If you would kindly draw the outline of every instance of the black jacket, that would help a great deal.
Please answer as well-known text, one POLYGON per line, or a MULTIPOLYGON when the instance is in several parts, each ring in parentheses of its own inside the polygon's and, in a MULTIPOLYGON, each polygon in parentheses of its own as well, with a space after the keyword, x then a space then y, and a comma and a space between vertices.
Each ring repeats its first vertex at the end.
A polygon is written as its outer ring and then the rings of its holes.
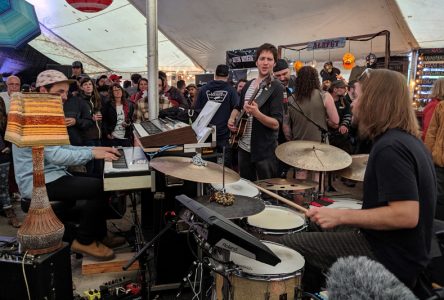
MULTIPOLYGON (((265 126, 255 118, 253 118, 251 141, 251 162, 257 162, 274 156, 275 147, 277 147, 278 131, 265 126)), ((279 80, 273 80, 268 88, 263 90, 259 96, 256 102, 264 104, 259 109, 262 113, 277 120, 282 125, 283 113, 283 104, 282 106, 284 88, 279 80)), ((252 82, 251 79, 244 87, 241 92, 240 99, 240 103, 239 107, 242 108, 245 101, 245 94, 252 82)))
MULTIPOLYGON (((102 133, 103 138, 107 138, 107 135, 113 132, 117 123, 117 113, 115 105, 112 101, 108 100, 102 108, 102 123, 103 135, 102 133)), ((134 106, 132 102, 125 99, 124 98, 122 102, 125 115, 125 123, 132 123, 134 111, 134 106)), ((125 138, 130 138, 132 133, 132 126, 127 126, 125 129, 125 138)))
POLYGON ((82 98, 75 96, 69 98, 63 105, 65 117, 74 118, 76 119, 76 124, 72 126, 68 127, 68 132, 70 140, 71 145, 77 146, 81 146, 85 145, 83 140, 84 132, 94 125, 94 122, 91 117, 90 109, 87 103, 82 98))

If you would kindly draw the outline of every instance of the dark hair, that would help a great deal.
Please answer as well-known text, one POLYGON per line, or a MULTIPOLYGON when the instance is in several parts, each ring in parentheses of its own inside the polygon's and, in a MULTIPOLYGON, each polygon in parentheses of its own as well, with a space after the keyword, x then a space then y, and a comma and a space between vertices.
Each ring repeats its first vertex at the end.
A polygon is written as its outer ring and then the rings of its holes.
POLYGON ((166 81, 167 81, 167 77, 166 73, 162 71, 158 71, 158 78, 161 80, 162 84, 162 88, 164 86, 166 81))
MULTIPOLYGON (((93 110, 95 111, 99 111, 101 108, 102 104, 100 95, 92 79, 90 78, 82 78, 80 81, 79 86, 82 87, 83 84, 87 82, 91 82, 93 87, 93 89, 91 97, 91 101, 93 102, 93 110)), ((84 94, 83 90, 81 89, 80 90, 81 94, 84 94)))
POLYGON ((136 73, 132 74, 130 78, 131 78, 131 81, 135 84, 137 84, 142 77, 140 74, 136 73))
POLYGON ((144 82, 148 83, 148 79, 144 78, 140 78, 137 83, 137 90, 140 91, 140 84, 142 81, 146 81, 144 82))
POLYGON ((240 79, 239 79, 235 85, 235 87, 236 91, 238 87, 241 82, 245 82, 246 84, 247 80, 243 78, 242 78, 240 79))
POLYGON ((184 80, 181 80, 177 81, 177 87, 179 90, 184 88, 186 85, 186 84, 184 80))
POLYGON ((125 91, 119 83, 112 83, 109 87, 108 93, 109 101, 111 101, 115 106, 115 100, 113 92, 113 88, 116 87, 117 87, 122 90, 122 103, 125 99, 125 95, 126 95, 125 91))
POLYGON ((129 80, 125 80, 123 83, 123 88, 125 89, 131 86, 131 81, 129 80))
POLYGON ((296 100, 301 100, 305 98, 310 98, 312 93, 316 89, 320 90, 320 83, 318 71, 314 68, 310 66, 304 66, 298 71, 298 75, 295 82, 295 96, 296 100))
POLYGON ((271 52, 273 55, 275 63, 276 62, 278 58, 277 59, 278 53, 277 49, 274 45, 267 43, 265 43, 259 47, 256 52, 254 60, 256 63, 258 59, 262 52, 267 51, 271 52))
POLYGON ((43 86, 38 87, 37 90, 39 93, 41 88, 42 87, 44 87, 49 93, 49 91, 54 85, 54 83, 50 84, 48 84, 43 86))

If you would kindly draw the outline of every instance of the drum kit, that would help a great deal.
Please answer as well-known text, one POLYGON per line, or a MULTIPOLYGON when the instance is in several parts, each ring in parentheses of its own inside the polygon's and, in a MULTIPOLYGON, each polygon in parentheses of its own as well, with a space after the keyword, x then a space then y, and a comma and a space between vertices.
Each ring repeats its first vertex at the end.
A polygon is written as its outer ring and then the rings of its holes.
MULTIPOLYGON (((307 209, 277 194, 283 191, 287 192, 314 189, 321 184, 313 181, 305 180, 274 178, 262 180, 253 183, 242 178, 234 171, 212 162, 196 163, 191 158, 167 156, 151 159, 150 166, 154 169, 167 175, 190 181, 207 184, 207 190, 211 192, 218 191, 226 192, 234 195, 235 200, 232 206, 224 206, 210 200, 210 195, 199 195, 195 200, 206 207, 233 221, 242 220, 246 230, 258 238, 283 261, 277 265, 271 266, 233 252, 229 253, 229 261, 233 262, 237 267, 222 275, 215 275, 215 282, 213 286, 213 299, 229 299, 222 288, 223 282, 229 279, 231 287, 231 299, 260 299, 268 293, 268 299, 278 299, 285 294, 290 300, 294 298, 295 292, 300 285, 301 274, 305 263, 304 258, 297 252, 285 246, 272 242, 273 237, 305 230, 307 226, 304 214, 307 209), (261 192, 277 199, 298 211, 283 206, 269 205, 261 199, 261 192)), ((328 171, 337 171, 340 176, 357 181, 363 181, 368 155, 361 155, 351 156, 341 149, 325 144, 307 141, 291 141, 278 146, 276 150, 276 155, 280 160, 293 167, 322 173, 328 171)), ((360 208, 360 204, 356 202, 353 207, 348 207, 338 201, 336 208, 360 208)))

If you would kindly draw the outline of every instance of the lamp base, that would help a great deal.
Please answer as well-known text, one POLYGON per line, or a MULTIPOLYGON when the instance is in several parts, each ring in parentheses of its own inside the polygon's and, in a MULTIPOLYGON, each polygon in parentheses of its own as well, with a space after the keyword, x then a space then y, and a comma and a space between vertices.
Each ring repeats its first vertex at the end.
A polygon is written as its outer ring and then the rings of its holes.
POLYGON ((31 254, 40 254, 49 253, 56 250, 62 246, 62 239, 64 232, 64 226, 57 217, 50 206, 42 208, 30 208, 22 226, 19 229, 17 233, 17 238, 23 251, 27 251, 31 254))

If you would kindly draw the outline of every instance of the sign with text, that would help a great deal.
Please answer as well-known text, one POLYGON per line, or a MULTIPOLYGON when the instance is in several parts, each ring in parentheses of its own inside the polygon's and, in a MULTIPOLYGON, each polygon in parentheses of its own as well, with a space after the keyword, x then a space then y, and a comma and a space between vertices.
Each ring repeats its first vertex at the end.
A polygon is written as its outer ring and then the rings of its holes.
POLYGON ((307 45, 307 50, 310 51, 322 49, 327 49, 344 48, 346 44, 346 38, 344 37, 339 37, 341 38, 326 39, 310 42, 307 45))
POLYGON ((255 68, 256 68, 256 66, 254 60, 257 48, 248 48, 250 49, 246 49, 234 50, 226 51, 226 64, 232 69, 255 68))

